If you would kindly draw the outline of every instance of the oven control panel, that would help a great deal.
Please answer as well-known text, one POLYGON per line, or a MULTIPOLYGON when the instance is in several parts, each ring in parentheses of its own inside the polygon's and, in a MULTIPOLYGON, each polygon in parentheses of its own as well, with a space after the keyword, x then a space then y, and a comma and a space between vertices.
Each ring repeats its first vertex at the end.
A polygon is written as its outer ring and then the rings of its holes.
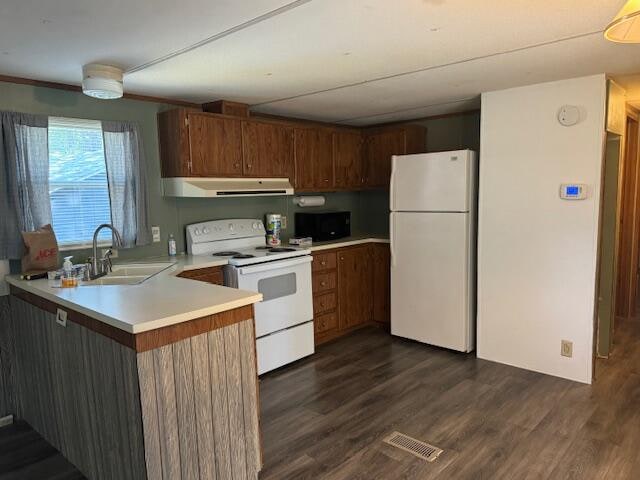
POLYGON ((190 253, 193 245, 243 238, 262 237, 263 239, 266 234, 265 228, 261 219, 226 219, 224 220, 215 220, 197 223, 186 226, 187 249, 190 253))

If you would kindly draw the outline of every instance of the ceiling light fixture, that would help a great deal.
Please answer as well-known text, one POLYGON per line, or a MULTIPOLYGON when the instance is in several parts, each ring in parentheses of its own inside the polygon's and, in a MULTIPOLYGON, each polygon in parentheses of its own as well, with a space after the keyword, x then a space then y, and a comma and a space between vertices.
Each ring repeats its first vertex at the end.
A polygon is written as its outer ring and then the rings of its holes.
POLYGON ((83 93, 91 97, 102 99, 115 99, 123 97, 123 70, 116 67, 99 64, 88 64, 83 67, 83 76, 82 85, 83 93))
POLYGON ((614 19, 606 28, 604 34, 606 39, 618 43, 640 43, 640 0, 628 0, 627 2, 619 12, 614 19))

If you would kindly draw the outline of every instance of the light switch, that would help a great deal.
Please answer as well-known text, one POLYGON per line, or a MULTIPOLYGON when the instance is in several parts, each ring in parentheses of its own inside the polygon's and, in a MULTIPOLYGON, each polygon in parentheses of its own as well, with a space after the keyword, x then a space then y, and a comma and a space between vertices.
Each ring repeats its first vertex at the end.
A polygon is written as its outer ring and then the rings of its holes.
POLYGON ((153 243, 159 243, 161 240, 160 226, 152 226, 152 231, 153 243))

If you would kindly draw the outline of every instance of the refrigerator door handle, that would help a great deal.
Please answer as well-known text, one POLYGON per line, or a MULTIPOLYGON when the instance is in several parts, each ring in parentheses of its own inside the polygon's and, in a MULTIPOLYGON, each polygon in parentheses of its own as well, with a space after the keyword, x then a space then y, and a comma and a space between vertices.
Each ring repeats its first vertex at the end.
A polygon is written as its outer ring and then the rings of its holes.
POLYGON ((395 182, 395 172, 396 168, 395 167, 396 161, 395 156, 392 156, 391 163, 390 187, 390 196, 389 194, 390 202, 390 209, 392 212, 395 208, 394 186, 395 182))
POLYGON ((396 263, 395 246, 395 233, 394 235, 395 227, 395 216, 393 212, 391 212, 390 217, 390 247, 391 263, 391 267, 395 267, 396 263))

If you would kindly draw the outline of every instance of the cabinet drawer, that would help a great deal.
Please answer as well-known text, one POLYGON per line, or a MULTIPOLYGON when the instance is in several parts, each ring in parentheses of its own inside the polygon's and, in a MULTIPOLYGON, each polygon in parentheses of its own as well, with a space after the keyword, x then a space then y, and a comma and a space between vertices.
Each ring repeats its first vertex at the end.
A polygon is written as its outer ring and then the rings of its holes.
POLYGON ((321 253, 313 255, 312 270, 313 272, 317 272, 326 270, 335 269, 337 264, 335 251, 330 253, 321 253))
POLYGON ((330 313, 329 314, 321 315, 314 319, 314 328, 316 333, 321 333, 332 330, 336 328, 338 324, 337 313, 330 313))
POLYGON ((326 312, 336 309, 337 298, 335 293, 330 293, 314 297, 313 301, 314 307, 314 316, 326 312))
POLYGON ((329 272, 325 273, 318 273, 314 274, 312 279, 313 283, 313 293, 315 294, 332 290, 336 288, 337 281, 337 277, 336 272, 329 272))

